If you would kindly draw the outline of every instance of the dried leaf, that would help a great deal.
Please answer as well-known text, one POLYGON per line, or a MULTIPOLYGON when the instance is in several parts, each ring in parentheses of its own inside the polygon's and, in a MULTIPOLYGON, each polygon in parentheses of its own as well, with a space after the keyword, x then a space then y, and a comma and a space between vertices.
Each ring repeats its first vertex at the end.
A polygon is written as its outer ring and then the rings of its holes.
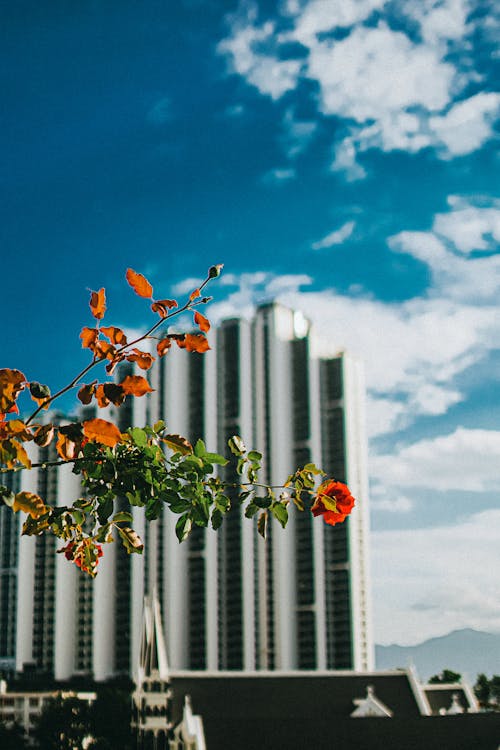
POLYGON ((72 460, 76 458, 80 449, 80 441, 76 442, 66 435, 59 431, 56 447, 58 455, 64 460, 72 460))
POLYGON ((87 384, 82 386, 79 390, 77 395, 82 404, 87 405, 91 403, 94 394, 96 390, 96 382, 98 381, 94 381, 90 384, 87 384))
POLYGON ((12 508, 16 513, 20 510, 28 514, 33 518, 38 518, 45 513, 47 509, 41 497, 33 493, 24 491, 16 494, 12 508))
POLYGON ((39 426, 35 431, 34 436, 34 440, 37 445, 41 447, 45 447, 51 443, 54 436, 54 428, 52 424, 45 424, 39 426))
POLYGON ((157 352, 160 357, 164 356, 166 353, 170 348, 172 344, 171 338, 167 336, 167 337, 163 338, 157 345, 157 352))
POLYGON ((177 308, 178 304, 175 300, 166 299, 162 300, 158 300, 153 302, 150 309, 154 312, 158 312, 161 318, 164 318, 168 316, 168 309, 177 308))
POLYGON ((93 440, 109 447, 114 447, 117 443, 121 441, 121 433, 117 426, 110 422, 99 418, 95 418, 83 422, 83 433, 89 440, 93 440))
POLYGON ((113 383, 105 383, 97 386, 95 395, 99 408, 103 408, 112 403, 117 406, 121 405, 125 399, 125 394, 122 387, 120 385, 113 383))
POLYGON ((153 391, 147 380, 143 376, 127 375, 120 384, 122 387, 125 395, 140 396, 153 391))
POLYGON ((128 553, 142 553, 144 546, 136 532, 132 528, 128 527, 116 527, 121 538, 123 544, 125 548, 128 553))
POLYGON ((29 384, 29 389, 32 399, 40 406, 44 406, 45 409, 47 409, 49 405, 49 400, 51 395, 49 387, 35 381, 30 383, 29 384))
POLYGON ((153 363, 155 358, 148 352, 144 352, 136 348, 132 349, 132 353, 128 354, 125 358, 130 362, 135 362, 141 369, 146 370, 150 369, 153 363))
POLYGON ((199 289, 197 288, 190 294, 189 299, 190 303, 191 302, 198 298, 201 294, 199 289))
POLYGON ((182 436, 177 434, 169 434, 163 438, 163 440, 171 450, 181 453, 183 455, 187 455, 193 453, 193 449, 192 446, 188 440, 182 436))
POLYGON ((125 334, 122 329, 114 326, 107 327, 101 327, 101 332, 110 340, 112 344, 116 345, 121 346, 127 345, 127 339, 125 334))
POLYGON ((106 309, 106 304, 105 289, 101 288, 98 292, 92 291, 90 301, 90 306, 92 314, 96 319, 101 320, 104 316, 106 309))
POLYGON ((194 321, 196 325, 198 325, 201 331, 207 333, 210 329, 210 323, 208 319, 200 313, 197 310, 194 315, 194 321))
POLYGON ((136 272, 132 269, 128 268, 126 274, 126 278, 129 284, 140 297, 147 298, 152 298, 153 292, 153 288, 147 279, 141 274, 136 272))

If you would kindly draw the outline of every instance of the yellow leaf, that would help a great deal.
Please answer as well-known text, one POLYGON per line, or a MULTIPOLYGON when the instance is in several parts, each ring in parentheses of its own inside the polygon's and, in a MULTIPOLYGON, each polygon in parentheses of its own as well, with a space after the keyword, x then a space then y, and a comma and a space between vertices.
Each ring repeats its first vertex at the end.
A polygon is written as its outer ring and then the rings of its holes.
POLYGON ((33 518, 38 518, 45 513, 47 509, 41 497, 33 493, 24 491, 16 494, 12 509, 16 512, 20 510, 28 514, 33 518))

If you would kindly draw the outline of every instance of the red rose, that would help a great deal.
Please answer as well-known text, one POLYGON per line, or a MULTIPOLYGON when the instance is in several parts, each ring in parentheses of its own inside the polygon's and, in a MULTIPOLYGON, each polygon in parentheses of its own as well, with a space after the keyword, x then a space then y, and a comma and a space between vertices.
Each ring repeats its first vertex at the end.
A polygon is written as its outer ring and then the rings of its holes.
POLYGON ((319 488, 314 502, 310 510, 314 516, 323 515, 325 523, 332 525, 343 522, 356 503, 347 485, 336 481, 330 480, 323 483, 319 488))

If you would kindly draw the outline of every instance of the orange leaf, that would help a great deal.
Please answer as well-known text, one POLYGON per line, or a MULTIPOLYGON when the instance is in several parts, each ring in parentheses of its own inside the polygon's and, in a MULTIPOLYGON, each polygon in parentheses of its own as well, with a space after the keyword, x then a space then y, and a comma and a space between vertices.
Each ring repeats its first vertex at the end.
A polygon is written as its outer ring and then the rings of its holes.
POLYGON ((89 440, 93 440, 109 447, 114 447, 117 443, 121 441, 121 433, 117 426, 110 422, 99 418, 95 418, 83 422, 83 433, 89 440))
POLYGON ((189 299, 190 302, 194 300, 199 297, 200 297, 200 290, 197 288, 190 294, 189 299))
POLYGON ((176 308, 178 305, 176 301, 168 299, 154 301, 151 306, 151 311, 159 313, 160 317, 164 318, 167 317, 169 309, 176 308))
POLYGON ((101 327, 101 332, 110 340, 112 344, 117 345, 127 345, 127 340, 126 336, 120 328, 113 326, 108 327, 101 327))
POLYGON ((98 341, 95 345, 93 350, 95 355, 100 359, 106 359, 113 360, 116 354, 116 348, 112 344, 102 341, 98 341))
POLYGON ((203 353, 210 349, 208 341, 204 335, 200 334, 185 334, 182 339, 177 339, 177 343, 179 347, 188 351, 193 352, 203 353))
POLYGON ((140 369, 146 370, 150 369, 155 359, 150 353, 144 352, 136 348, 134 348, 131 353, 126 356, 127 361, 132 362, 136 362, 140 369))
POLYGON ((84 327, 80 333, 80 337, 82 340, 82 348, 88 348, 93 349, 97 341, 99 336, 99 332, 97 328, 84 327))
POLYGON ((210 329, 210 324, 209 320, 200 313, 197 310, 194 315, 194 320, 195 324, 199 326, 200 330, 203 332, 208 332, 210 329))
POLYGON ((41 497, 33 493, 24 491, 16 494, 12 509, 16 512, 21 510, 28 514, 33 518, 38 518, 45 513, 47 509, 41 497))
POLYGON ((166 353, 170 348, 172 344, 170 337, 166 336, 168 337, 163 338, 157 345, 157 352, 160 357, 164 356, 166 353))
POLYGON ((142 376, 128 375, 124 379, 120 384, 122 386, 123 390, 126 395, 141 396, 153 390, 146 379, 142 376))
POLYGON ((92 314, 95 318, 99 320, 103 318, 106 310, 106 304, 105 289, 101 288, 98 292, 92 291, 91 293, 90 306, 92 314))
POLYGON ((26 379, 23 373, 15 369, 0 369, 0 413, 16 411, 15 402, 20 391, 25 387, 26 379))
POLYGON ((147 298, 152 298, 153 292, 153 288, 147 279, 141 274, 129 268, 126 273, 126 278, 129 284, 140 297, 147 298))

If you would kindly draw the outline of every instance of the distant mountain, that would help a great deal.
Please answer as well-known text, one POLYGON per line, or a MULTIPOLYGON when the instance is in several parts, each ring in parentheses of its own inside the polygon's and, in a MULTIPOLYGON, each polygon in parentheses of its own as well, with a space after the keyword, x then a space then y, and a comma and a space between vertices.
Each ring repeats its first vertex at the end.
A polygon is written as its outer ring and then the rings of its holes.
POLYGON ((445 636, 433 638, 414 646, 391 645, 387 646, 376 645, 376 668, 383 670, 414 665, 421 680, 426 681, 432 676, 439 673, 444 669, 449 669, 459 673, 474 685, 478 673, 482 672, 491 677, 494 674, 500 675, 500 634, 494 634, 468 629, 454 631, 445 636))

